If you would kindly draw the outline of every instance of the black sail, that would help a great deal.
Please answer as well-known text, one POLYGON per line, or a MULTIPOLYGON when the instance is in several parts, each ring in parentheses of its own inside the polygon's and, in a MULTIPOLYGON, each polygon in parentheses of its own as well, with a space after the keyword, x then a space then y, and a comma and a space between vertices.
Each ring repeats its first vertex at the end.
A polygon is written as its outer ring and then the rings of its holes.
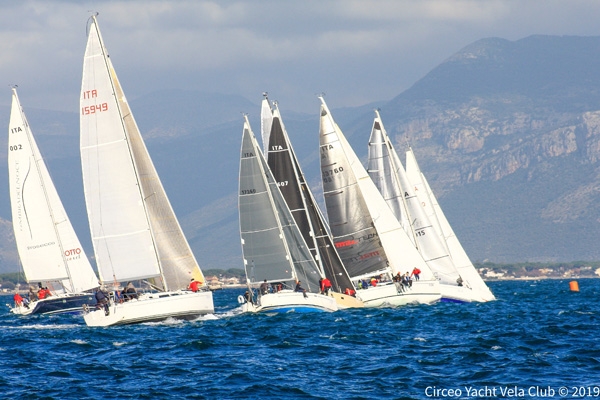
POLYGON ((275 109, 267 149, 267 161, 282 194, 315 260, 321 267, 325 275, 331 282, 334 289, 339 292, 343 292, 347 288, 353 288, 353 285, 336 250, 321 212, 315 200, 305 179, 286 132, 277 109, 275 109))

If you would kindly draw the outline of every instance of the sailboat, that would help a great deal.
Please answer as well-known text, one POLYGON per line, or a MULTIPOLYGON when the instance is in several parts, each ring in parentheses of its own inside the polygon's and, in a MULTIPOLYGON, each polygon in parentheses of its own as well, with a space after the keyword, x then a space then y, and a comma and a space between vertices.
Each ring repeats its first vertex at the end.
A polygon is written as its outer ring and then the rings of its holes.
POLYGON ((445 245, 437 234, 411 184, 396 152, 387 134, 378 111, 376 110, 369 143, 368 162, 368 171, 371 178, 385 199, 390 208, 398 220, 402 222, 406 233, 414 240, 415 246, 440 282, 442 301, 461 302, 469 302, 474 300, 473 291, 468 287, 462 284, 462 279, 445 245))
POLYGON ((239 190, 239 211, 240 233, 244 263, 249 290, 248 294, 253 292, 252 287, 260 284, 261 288, 257 300, 252 294, 241 300, 243 312, 311 312, 336 311, 338 307, 335 298, 320 294, 319 280, 323 277, 280 191, 251 129, 246 115, 244 121, 240 159, 239 190))
MULTIPOLYGON (((335 298, 340 308, 357 307, 363 307, 362 303, 350 294, 355 292, 354 286, 332 241, 328 227, 307 183, 288 136, 277 103, 273 103, 271 120, 268 128, 270 132, 262 137, 267 139, 267 162, 272 173, 302 235, 321 272, 328 278, 332 285, 332 290, 328 293, 335 298)), ((262 109, 272 109, 268 97, 264 96, 262 109)))
POLYGON ((470 295, 472 300, 482 302, 495 300, 495 297, 483 280, 474 266, 450 225, 425 177, 421 171, 410 146, 406 153, 406 172, 410 182, 414 185, 414 191, 433 225, 438 235, 446 247, 461 278, 462 285, 470 290, 470 295))
POLYGON ((103 42, 96 17, 92 15, 84 60, 80 105, 80 148, 82 163, 84 190, 90 229, 100 277, 104 285, 119 288, 119 282, 144 281, 154 290, 140 294, 138 298, 123 302, 113 301, 107 311, 89 306, 84 318, 88 326, 107 326, 166 320, 170 318, 190 320, 214 312, 212 295, 175 215, 142 138, 103 42), (191 280, 202 282, 201 291, 186 290, 191 280))
POLYGON ((9 127, 8 151, 8 162, 10 193, 14 234, 22 267, 28 283, 37 282, 40 288, 47 286, 53 295, 37 300, 30 298, 30 304, 17 304, 9 310, 15 314, 48 314, 68 312, 80 312, 83 304, 88 303, 93 296, 89 291, 99 286, 98 280, 67 215, 39 150, 19 100, 16 88, 12 88, 12 103, 9 127))
POLYGON ((321 166, 323 189, 330 227, 336 247, 353 281, 361 282, 375 279, 375 284, 357 291, 356 296, 367 306, 398 306, 410 303, 432 303, 441 299, 439 283, 393 214, 332 117, 323 97, 321 97, 320 142, 321 166), (412 282, 411 286, 392 281, 394 276, 410 274, 417 267, 421 272, 419 279, 412 282))

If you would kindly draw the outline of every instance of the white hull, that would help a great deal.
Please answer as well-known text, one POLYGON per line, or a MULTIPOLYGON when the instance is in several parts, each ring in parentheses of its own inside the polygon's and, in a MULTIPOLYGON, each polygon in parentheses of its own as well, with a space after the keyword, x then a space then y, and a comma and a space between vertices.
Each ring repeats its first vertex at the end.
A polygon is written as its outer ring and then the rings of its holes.
POLYGON ((259 297, 257 304, 245 303, 242 306, 242 312, 288 312, 292 311, 297 312, 331 312, 339 310, 337 304, 333 297, 312 293, 306 293, 306 298, 302 292, 294 292, 290 290, 284 290, 277 293, 270 293, 259 297))
POLYGON ((446 302, 456 302, 460 303, 476 301, 484 301, 481 299, 476 297, 474 291, 466 287, 462 286, 447 285, 441 284, 440 287, 442 297, 441 301, 446 302))
POLYGON ((139 298, 122 303, 112 303, 109 308, 109 315, 105 315, 105 309, 96 310, 94 306, 89 305, 89 311, 84 313, 84 320, 88 326, 109 326, 162 321, 170 318, 190 320, 206 314, 214 313, 214 306, 211 292, 172 291, 147 294, 140 294, 139 298))
POLYGON ((403 288, 395 283, 381 284, 375 287, 371 287, 357 291, 356 297, 363 302, 365 307, 398 306, 403 306, 409 304, 430 304, 441 300, 440 289, 440 284, 436 281, 421 281, 413 281, 412 287, 408 288, 403 288))

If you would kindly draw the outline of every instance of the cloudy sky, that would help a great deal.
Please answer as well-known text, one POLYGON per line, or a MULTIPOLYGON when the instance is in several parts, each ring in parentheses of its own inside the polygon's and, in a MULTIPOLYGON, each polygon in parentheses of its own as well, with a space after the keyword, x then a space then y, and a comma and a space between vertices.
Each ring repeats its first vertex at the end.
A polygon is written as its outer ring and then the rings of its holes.
POLYGON ((516 40, 534 34, 600 36, 600 0, 285 0, 142 0, 120 1, 81 0, 0 1, 0 75, 6 86, 5 96, 0 96, 0 104, 8 106, 10 99, 9 85, 18 83, 23 106, 73 111, 78 109, 82 62, 86 38, 86 23, 91 11, 99 12, 98 20, 108 50, 129 100, 163 88, 180 88, 240 95, 258 103, 264 90, 279 101, 283 109, 310 112, 318 110, 317 93, 324 92, 331 107, 356 106, 379 100, 388 100, 405 90, 434 67, 465 46, 481 38, 494 37, 516 40))

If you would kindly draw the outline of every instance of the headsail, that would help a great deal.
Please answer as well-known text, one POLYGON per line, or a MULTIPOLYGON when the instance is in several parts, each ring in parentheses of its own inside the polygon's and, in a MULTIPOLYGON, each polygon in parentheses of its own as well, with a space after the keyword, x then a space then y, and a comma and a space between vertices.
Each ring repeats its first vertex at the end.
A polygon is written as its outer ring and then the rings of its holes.
POLYGON ((428 215, 433 215, 430 219, 436 228, 438 234, 446 245, 454 264, 463 280, 472 290, 475 296, 484 301, 491 301, 496 299, 477 271, 459 241, 444 214, 440 206, 425 177, 421 172, 411 147, 406 151, 406 171, 410 181, 414 185, 416 194, 423 207, 428 211, 428 215))
POLYGON ((63 289, 68 292, 76 293, 91 289, 98 286, 98 280, 81 245, 55 188, 31 131, 24 112, 20 104, 16 89, 13 88, 8 144, 9 150, 8 159, 11 203, 14 232, 20 258, 28 282, 56 282, 50 285, 56 290, 63 289))

